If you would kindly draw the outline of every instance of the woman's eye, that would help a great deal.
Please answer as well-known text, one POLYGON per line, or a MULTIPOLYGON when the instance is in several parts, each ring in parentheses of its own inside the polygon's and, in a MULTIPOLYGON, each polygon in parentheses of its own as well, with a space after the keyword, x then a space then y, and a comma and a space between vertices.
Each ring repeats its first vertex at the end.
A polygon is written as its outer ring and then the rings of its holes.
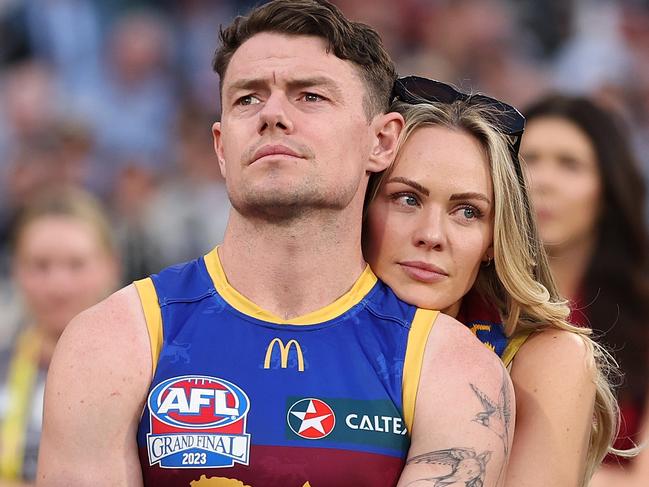
POLYGON ((402 206, 411 207, 415 207, 419 206, 419 202, 416 196, 411 194, 393 194, 393 200, 398 204, 402 206))
POLYGON ((462 215, 466 220, 478 219, 482 216, 482 212, 478 209, 474 207, 470 206, 467 206, 462 208, 461 207, 462 215))

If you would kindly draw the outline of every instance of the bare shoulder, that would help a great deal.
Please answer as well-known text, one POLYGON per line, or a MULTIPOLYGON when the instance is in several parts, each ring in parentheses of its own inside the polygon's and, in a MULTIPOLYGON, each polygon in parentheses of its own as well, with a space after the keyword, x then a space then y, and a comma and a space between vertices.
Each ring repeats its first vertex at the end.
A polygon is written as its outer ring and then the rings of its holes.
POLYGON ((511 375, 515 391, 516 407, 516 430, 507 475, 507 486, 581 485, 585 469, 596 393, 595 376, 596 372, 592 347, 585 337, 567 330, 545 329, 530 336, 517 352, 512 363, 511 375), (540 464, 537 458, 544 458, 540 464))
POLYGON ((129 285, 116 292, 104 300, 76 316, 66 328, 59 343, 73 342, 78 344, 78 339, 85 338, 92 341, 101 339, 105 336, 113 337, 124 334, 131 335, 147 329, 141 327, 146 324, 135 285, 129 285))
POLYGON ((502 363, 498 356, 475 337, 473 333, 464 325, 452 317, 440 313, 431 331, 426 354, 428 362, 435 362, 437 366, 442 366, 452 368, 458 373, 466 373, 473 375, 478 371, 486 376, 493 374, 500 380, 502 375, 502 363))
POLYGON ((139 418, 148 389, 152 371, 150 347, 145 319, 135 287, 131 285, 119 291, 100 303, 77 316, 69 324, 58 343, 49 371, 46 386, 43 429, 39 459, 38 475, 39 483, 45 485, 141 485, 141 480, 135 438, 139 418))
POLYGON ((592 345, 589 344, 588 338, 570 331, 555 329, 546 329, 531 335, 521 347, 513 360, 512 375, 514 380, 523 378, 539 383, 557 382, 572 386, 581 383, 585 387, 592 382, 596 371, 592 345))
MULTIPOLYGON (((121 388, 138 388, 148 383, 151 373, 151 355, 145 319, 135 287, 130 285, 115 293, 103 301, 76 316, 66 328, 57 345, 48 382, 56 381, 56 376, 85 378, 90 381, 103 381, 107 386, 113 382, 121 382, 121 388)), ((92 390, 101 391, 101 387, 92 390)))

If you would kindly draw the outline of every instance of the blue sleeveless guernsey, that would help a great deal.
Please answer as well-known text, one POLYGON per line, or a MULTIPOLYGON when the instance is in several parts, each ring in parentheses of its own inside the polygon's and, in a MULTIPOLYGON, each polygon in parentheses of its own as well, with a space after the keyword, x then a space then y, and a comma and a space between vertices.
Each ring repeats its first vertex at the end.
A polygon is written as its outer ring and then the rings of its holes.
POLYGON ((437 312, 419 309, 403 302, 367 268, 349 292, 325 308, 296 319, 283 320, 256 306, 228 285, 215 249, 203 258, 170 268, 136 283, 145 314, 152 348, 154 376, 139 426, 137 438, 144 482, 146 486, 355 487, 395 486, 406 458, 424 347, 437 312))

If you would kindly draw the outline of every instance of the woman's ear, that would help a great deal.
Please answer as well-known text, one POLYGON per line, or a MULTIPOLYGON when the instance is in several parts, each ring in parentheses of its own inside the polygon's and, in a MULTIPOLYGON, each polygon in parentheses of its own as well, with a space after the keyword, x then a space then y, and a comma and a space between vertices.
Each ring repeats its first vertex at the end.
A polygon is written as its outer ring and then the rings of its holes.
POLYGON ((482 262, 485 267, 491 265, 492 262, 494 258, 494 254, 493 245, 491 245, 491 247, 490 245, 483 256, 482 261, 482 262))
POLYGON ((400 135, 404 125, 404 120, 401 114, 394 112, 390 112, 376 117, 372 123, 372 127, 374 135, 373 144, 367 170, 370 172, 380 172, 388 168, 394 159, 400 135))

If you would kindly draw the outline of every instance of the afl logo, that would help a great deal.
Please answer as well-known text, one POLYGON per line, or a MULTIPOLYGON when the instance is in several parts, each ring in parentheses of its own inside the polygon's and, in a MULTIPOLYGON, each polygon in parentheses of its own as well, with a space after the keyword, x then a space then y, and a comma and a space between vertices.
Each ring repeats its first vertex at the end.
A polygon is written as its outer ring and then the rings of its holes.
POLYGON ((152 415, 159 421, 169 426, 193 429, 218 428, 226 426, 236 422, 245 417, 248 411, 250 403, 248 398, 244 391, 234 384, 222 379, 206 376, 199 376, 191 375, 171 378, 159 384, 151 391, 148 401, 148 405, 152 415))
POLYGON ((296 435, 306 439, 320 439, 325 437, 331 433, 335 426, 335 415, 333 409, 323 401, 313 398, 305 398, 294 403, 289 409, 287 415, 287 421, 290 428, 296 435))

